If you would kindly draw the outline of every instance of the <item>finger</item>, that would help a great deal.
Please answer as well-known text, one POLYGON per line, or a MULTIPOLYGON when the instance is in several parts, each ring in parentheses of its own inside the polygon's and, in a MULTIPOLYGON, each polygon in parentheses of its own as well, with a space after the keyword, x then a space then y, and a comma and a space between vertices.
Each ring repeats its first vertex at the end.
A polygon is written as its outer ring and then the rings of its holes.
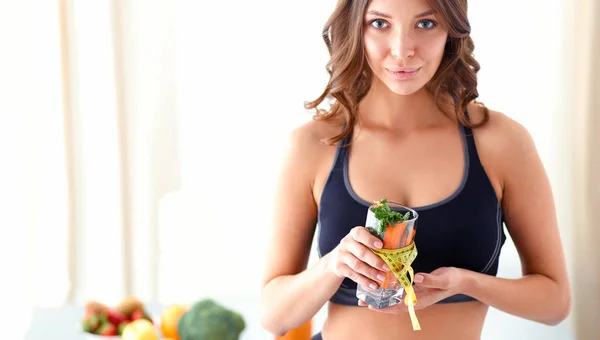
POLYGON ((429 291, 424 294, 418 295, 417 296, 417 303, 415 307, 414 306, 415 310, 420 310, 432 305, 440 301, 448 296, 447 292, 445 291, 429 291))
POLYGON ((367 229, 367 228, 359 226, 352 229, 350 233, 353 239, 358 242, 363 244, 368 247, 371 247, 377 249, 381 249, 383 245, 382 241, 376 237, 371 234, 367 229))
POLYGON ((413 284, 413 289, 415 293, 419 296, 418 294, 423 293, 432 289, 425 287, 424 287, 419 284, 415 284, 414 286, 413 284))
POLYGON ((357 242, 349 242, 347 249, 352 254, 359 259, 364 262, 371 266, 372 268, 377 269, 377 273, 372 273, 375 275, 380 274, 385 277, 386 273, 390 271, 386 263, 379 256, 374 253, 368 248, 362 244, 357 242))
POLYGON ((384 281, 386 278, 384 273, 372 267, 368 264, 357 257, 352 253, 348 251, 344 254, 343 261, 346 265, 354 271, 374 281, 384 281))
POLYGON ((358 306, 364 306, 362 307, 367 306, 369 305, 364 301, 359 299, 358 302, 358 306))
POLYGON ((342 274, 358 284, 362 285, 363 287, 367 287, 374 290, 378 287, 377 283, 371 280, 367 277, 354 270, 348 265, 342 263, 338 269, 342 274))
POLYGON ((413 280, 423 287, 440 289, 444 290, 449 288, 450 284, 450 278, 445 275, 434 275, 423 273, 419 273, 415 275, 415 279, 413 280))

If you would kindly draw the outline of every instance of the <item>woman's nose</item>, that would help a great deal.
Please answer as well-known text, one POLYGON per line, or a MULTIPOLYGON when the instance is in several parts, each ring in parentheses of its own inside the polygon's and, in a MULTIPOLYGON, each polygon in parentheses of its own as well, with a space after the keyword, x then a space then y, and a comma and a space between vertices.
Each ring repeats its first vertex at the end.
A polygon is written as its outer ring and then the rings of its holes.
POLYGON ((407 59, 413 56, 415 52, 415 42, 412 36, 407 32, 401 32, 395 35, 392 42, 391 47, 391 53, 394 58, 399 59, 407 59))

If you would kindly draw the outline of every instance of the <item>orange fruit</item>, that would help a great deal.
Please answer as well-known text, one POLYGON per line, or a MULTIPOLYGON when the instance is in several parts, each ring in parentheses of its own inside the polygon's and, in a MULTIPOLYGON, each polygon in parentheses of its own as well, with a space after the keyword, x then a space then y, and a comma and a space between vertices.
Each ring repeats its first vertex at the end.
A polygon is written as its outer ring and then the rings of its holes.
POLYGON ((309 320, 304 324, 288 332, 283 336, 275 337, 276 340, 310 340, 312 336, 312 320, 309 320))
POLYGON ((175 340, 180 340, 177 332, 177 325, 179 320, 183 314, 189 310, 188 306, 178 304, 174 304, 167 307, 162 311, 160 321, 160 326, 162 334, 166 338, 171 338, 175 340))

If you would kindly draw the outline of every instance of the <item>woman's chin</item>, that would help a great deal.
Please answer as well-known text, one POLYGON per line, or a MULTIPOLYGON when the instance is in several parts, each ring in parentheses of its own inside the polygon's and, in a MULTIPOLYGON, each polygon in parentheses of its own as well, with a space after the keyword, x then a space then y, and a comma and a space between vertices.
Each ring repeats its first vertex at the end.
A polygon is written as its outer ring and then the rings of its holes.
POLYGON ((422 87, 423 86, 419 86, 416 84, 386 84, 390 91, 398 95, 409 96, 407 95, 412 95, 418 92, 422 87))

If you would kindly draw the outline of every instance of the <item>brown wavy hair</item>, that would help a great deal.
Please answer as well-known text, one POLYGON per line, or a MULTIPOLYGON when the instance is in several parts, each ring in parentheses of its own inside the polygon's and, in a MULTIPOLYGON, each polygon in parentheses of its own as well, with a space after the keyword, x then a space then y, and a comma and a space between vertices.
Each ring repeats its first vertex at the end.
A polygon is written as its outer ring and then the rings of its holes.
MULTIPOLYGON (((371 0, 339 0, 335 9, 322 30, 322 35, 330 55, 326 68, 330 78, 323 92, 316 100, 304 103, 307 110, 316 109, 314 120, 344 119, 346 127, 340 134, 322 141, 328 144, 337 143, 351 133, 356 121, 358 104, 369 91, 373 75, 366 61, 363 42, 364 16, 371 0), (328 110, 318 107, 326 98, 331 106, 328 110)), ((489 111, 484 105, 476 101, 479 95, 477 89, 477 73, 480 69, 480 65, 473 56, 474 44, 470 36, 471 30, 467 15, 467 0, 426 0, 436 13, 442 26, 448 33, 448 39, 446 43, 443 58, 435 74, 426 87, 433 94, 436 106, 445 113, 447 108, 452 107, 457 119, 465 126, 473 129, 481 126, 489 120, 489 111), (468 119, 464 112, 466 107, 472 101, 483 107, 484 119, 476 125, 468 119)))

